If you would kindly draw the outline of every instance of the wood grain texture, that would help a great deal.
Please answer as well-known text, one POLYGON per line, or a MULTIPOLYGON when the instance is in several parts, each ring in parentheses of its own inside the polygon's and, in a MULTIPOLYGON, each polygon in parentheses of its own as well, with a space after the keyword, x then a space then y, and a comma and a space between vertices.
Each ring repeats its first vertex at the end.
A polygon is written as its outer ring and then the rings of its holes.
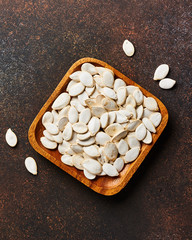
POLYGON ((166 108, 162 102, 157 98, 149 92, 121 73, 117 70, 106 63, 102 61, 92 58, 82 58, 73 64, 56 88, 42 108, 35 118, 29 129, 28 136, 30 143, 35 150, 50 161, 72 176, 93 190, 101 194, 106 195, 113 195, 119 192, 128 182, 136 171, 147 155, 163 131, 168 121, 168 112, 166 108), (49 150, 44 147, 40 142, 40 138, 43 134, 44 127, 42 124, 42 117, 46 111, 50 111, 52 103, 56 99, 58 95, 65 91, 67 85, 70 80, 69 76, 75 71, 80 70, 80 66, 86 62, 93 63, 94 65, 99 66, 105 67, 111 69, 114 73, 116 78, 120 78, 124 80, 127 85, 131 85, 138 86, 144 94, 146 96, 155 98, 158 104, 160 111, 162 115, 162 120, 160 124, 157 129, 157 134, 152 134, 153 138, 152 144, 148 145, 142 143, 141 151, 139 157, 132 163, 126 164, 123 170, 117 178, 113 178, 106 176, 98 177, 94 180, 91 181, 84 176, 83 172, 73 167, 68 166, 61 162, 61 155, 56 148, 56 150, 49 150))

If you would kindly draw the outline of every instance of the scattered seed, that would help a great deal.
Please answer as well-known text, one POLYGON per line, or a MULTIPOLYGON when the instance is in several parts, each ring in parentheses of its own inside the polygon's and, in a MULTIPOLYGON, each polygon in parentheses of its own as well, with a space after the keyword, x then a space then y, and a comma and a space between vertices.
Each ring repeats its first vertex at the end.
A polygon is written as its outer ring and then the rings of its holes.
POLYGON ((6 141, 9 146, 14 147, 17 145, 17 137, 15 133, 9 128, 6 133, 5 137, 6 141))
POLYGON ((131 55, 132 57, 135 51, 133 44, 128 40, 126 39, 123 44, 123 50, 127 56, 131 57, 131 55))
POLYGON ((166 77, 169 71, 169 66, 166 64, 162 64, 159 66, 158 67, 155 71, 153 79, 156 80, 160 80, 166 77))
POLYGON ((159 83, 159 86, 163 89, 171 89, 176 83, 176 81, 172 79, 168 78, 166 78, 162 79, 159 83))
POLYGON ((27 157, 25 160, 25 166, 26 168, 31 174, 36 175, 37 175, 37 165, 35 160, 31 157, 27 157))

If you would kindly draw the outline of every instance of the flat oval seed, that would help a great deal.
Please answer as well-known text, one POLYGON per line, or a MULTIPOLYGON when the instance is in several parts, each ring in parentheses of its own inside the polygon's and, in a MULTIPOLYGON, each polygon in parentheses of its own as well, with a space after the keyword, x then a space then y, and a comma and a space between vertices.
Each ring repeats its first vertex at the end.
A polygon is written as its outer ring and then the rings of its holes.
POLYGON ((91 145, 93 146, 84 147, 83 149, 86 154, 91 157, 99 157, 100 156, 99 147, 96 145, 91 145))
POLYGON ((103 145, 104 145, 111 140, 110 136, 107 134, 103 132, 98 132, 96 135, 96 139, 95 137, 96 141, 96 144, 103 145))
POLYGON ((68 84, 66 90, 68 93, 69 91, 69 90, 73 85, 77 83, 77 81, 73 80, 71 80, 68 84))
POLYGON ((103 170, 108 176, 113 177, 120 175, 119 174, 116 168, 112 165, 108 163, 104 163, 103 166, 103 170))
POLYGON ((131 95, 130 94, 132 95, 135 90, 140 89, 138 87, 131 85, 127 86, 126 87, 127 91, 127 95, 131 95))
POLYGON ((86 87, 85 90, 88 96, 91 96, 93 93, 95 89, 95 86, 91 87, 86 87))
POLYGON ((118 144, 118 151, 120 155, 125 155, 128 150, 128 145, 126 141, 122 139, 121 139, 118 144))
POLYGON ((63 131, 65 127, 68 122, 68 118, 67 117, 63 117, 59 120, 58 125, 58 127, 60 131, 63 131))
POLYGON ((83 151, 83 147, 77 144, 73 144, 75 145, 71 145, 71 149, 76 153, 79 154, 77 153, 82 153, 83 151))
POLYGON ((73 166, 72 157, 72 156, 66 154, 61 157, 61 161, 65 164, 71 166, 73 166))
POLYGON ((150 144, 152 141, 152 136, 150 132, 150 131, 147 130, 147 132, 146 136, 142 141, 146 144, 150 144))
POLYGON ((104 114, 106 112, 105 108, 98 106, 94 106, 91 108, 91 112, 93 116, 100 118, 102 114, 104 114))
POLYGON ((53 123, 54 117, 53 119, 53 114, 51 112, 47 111, 47 113, 46 111, 42 118, 42 123, 45 127, 45 123, 49 123, 47 122, 53 123))
POLYGON ((150 110, 153 111, 158 111, 159 110, 158 105, 155 99, 151 97, 146 97, 148 98, 144 98, 144 106, 150 110))
POLYGON ((88 133, 81 134, 77 134, 77 138, 80 140, 88 140, 86 139, 90 138, 91 134, 90 136, 90 132, 86 132, 88 133))
POLYGON ((129 144, 130 148, 135 148, 136 147, 140 148, 141 146, 140 142, 138 140, 135 136, 129 135, 127 137, 128 146, 129 144))
POLYGON ((95 144, 95 137, 90 137, 89 139, 85 140, 79 140, 78 138, 77 142, 79 145, 84 146, 89 146, 93 144, 94 142, 95 144))
POLYGON ((137 148, 133 148, 128 151, 125 156, 125 163, 129 163, 134 161, 138 157, 140 150, 140 148, 136 147, 137 148))
POLYGON ((59 128, 55 125, 51 123, 46 123, 45 126, 46 130, 51 134, 55 135, 59 133, 59 128))
POLYGON ((68 114, 69 108, 70 110, 70 105, 67 106, 63 108, 63 109, 59 111, 59 114, 58 118, 61 119, 62 117, 66 117, 68 114))
POLYGON ((151 114, 155 113, 154 112, 149 110, 150 109, 144 108, 143 113, 143 117, 145 117, 149 118, 151 114))
POLYGON ((53 118, 53 125, 54 123, 57 127, 59 119, 59 115, 56 110, 52 110, 51 114, 52 112, 53 116, 54 120, 53 118))
POLYGON ((82 110, 79 116, 79 121, 85 123, 86 125, 89 121, 91 117, 91 112, 89 108, 85 108, 87 109, 82 110))
POLYGON ((117 133, 117 134, 112 137, 112 141, 115 142, 116 142, 126 137, 127 135, 127 130, 123 130, 117 133))
POLYGON ((69 76, 72 80, 76 81, 80 81, 79 77, 81 73, 81 71, 77 71, 73 73, 69 76))
POLYGON ((135 134, 136 138, 140 141, 144 139, 146 135, 147 131, 146 128, 142 122, 136 129, 135 134))
POLYGON ((81 104, 77 98, 72 98, 74 99, 70 102, 71 106, 73 106, 78 110, 76 111, 80 112, 84 109, 86 108, 81 104))
POLYGON ((115 122, 116 117, 116 113, 113 111, 114 112, 109 112, 108 115, 109 116, 108 123, 109 125, 115 122))
POLYGON ((126 99, 127 93, 127 91, 125 87, 123 86, 124 87, 119 87, 117 91, 117 104, 119 105, 123 105, 126 99))
POLYGON ((95 66, 93 64, 89 63, 84 63, 83 65, 82 63, 81 70, 84 71, 88 72, 92 75, 97 74, 97 70, 95 66))
POLYGON ((100 127, 100 120, 96 117, 92 117, 90 121, 89 120, 88 128, 91 135, 92 136, 93 136, 99 131, 100 127))
POLYGON ((9 128, 6 133, 5 138, 8 145, 12 147, 15 147, 17 143, 17 137, 15 133, 9 128))
POLYGON ((136 118, 136 112, 135 108, 131 105, 127 105, 126 108, 127 111, 132 114, 133 118, 136 118))
POLYGON ((124 166, 124 160, 121 158, 117 158, 114 163, 113 166, 118 170, 116 171, 121 172, 124 166))
POLYGON ((74 106, 71 106, 68 112, 68 118, 70 123, 73 124, 77 122, 79 118, 78 112, 74 106))
POLYGON ((134 107, 135 108, 136 107, 136 103, 135 98, 131 95, 129 95, 126 100, 126 105, 130 105, 134 107))
POLYGON ((48 140, 53 141, 54 141, 53 137, 46 129, 45 131, 44 129, 43 134, 48 140))
POLYGON ((152 113, 149 118, 155 127, 158 127, 162 119, 162 117, 161 113, 152 113))
POLYGON ((52 105, 52 109, 57 110, 59 110, 63 108, 69 104, 70 98, 69 94, 65 92, 66 93, 61 93, 56 99, 52 105))
POLYGON ((134 131, 139 125, 140 123, 141 125, 141 120, 130 120, 128 124, 127 125, 126 129, 129 131, 134 131))
POLYGON ((65 150, 69 148, 70 148, 70 143, 65 141, 64 139, 63 142, 63 143, 58 145, 58 150, 60 154, 65 154, 65 150))
POLYGON ((128 122, 128 120, 126 116, 122 114, 118 111, 116 113, 116 122, 122 124, 120 123, 124 123, 128 122))
POLYGON ((104 148, 104 151, 103 151, 105 155, 107 158, 108 159, 113 161, 117 158, 118 152, 118 150, 115 144, 113 143, 107 143, 104 148))
POLYGON ((56 135, 52 135, 55 142, 60 143, 64 142, 63 141, 62 133, 60 132, 56 135))
POLYGON ((77 96, 83 92, 85 87, 80 81, 79 83, 75 84, 74 85, 70 87, 69 91, 69 95, 72 96, 77 96))
POLYGON ((112 137, 121 131, 125 129, 118 123, 114 123, 110 125, 105 129, 105 131, 108 135, 112 137))
POLYGON ((141 118, 143 115, 143 106, 141 105, 137 107, 136 111, 137 119, 141 119, 141 118))
POLYGON ((159 66, 158 67, 155 71, 153 79, 156 80, 160 80, 166 77, 169 71, 169 66, 166 64, 162 64, 159 66))
POLYGON ((75 155, 73 156, 72 157, 72 162, 75 167, 80 170, 83 170, 84 169, 82 165, 82 164, 84 160, 80 155, 75 155))
POLYGON ((96 175, 89 172, 85 169, 83 171, 86 178, 91 180, 95 179, 96 175))
POLYGON ((109 71, 105 71, 103 74, 103 82, 106 87, 113 88, 114 81, 114 77, 113 73, 109 71))
POLYGON ((176 81, 172 79, 168 78, 164 78, 166 79, 162 79, 159 83, 159 86, 163 89, 171 89, 176 83, 176 81))
POLYGON ((146 128, 151 132, 156 133, 156 130, 154 126, 151 121, 147 118, 143 118, 142 120, 146 128))
POLYGON ((37 165, 35 160, 31 157, 27 157, 25 160, 25 166, 26 168, 31 174, 36 175, 37 175, 37 165))
POLYGON ((68 123, 65 128, 63 132, 63 139, 67 141, 69 141, 72 137, 73 131, 71 123, 68 123))
POLYGON ((126 39, 123 43, 123 47, 122 45, 123 49, 123 50, 127 56, 133 56, 133 55, 135 51, 134 47, 132 43, 126 39))
POLYGON ((93 174, 99 174, 102 170, 101 164, 97 161, 92 159, 86 159, 83 163, 83 167, 89 172, 93 174))
POLYGON ((87 132, 88 129, 86 124, 81 122, 77 122, 79 123, 75 123, 73 126, 73 130, 78 133, 83 133, 87 132))
POLYGON ((114 110, 118 110, 118 107, 115 101, 109 98, 104 98, 101 103, 102 103, 103 106, 106 110, 110 111, 114 110))
POLYGON ((138 105, 142 104, 144 97, 142 92, 138 89, 133 92, 133 97, 134 97, 137 104, 138 105))
POLYGON ((48 149, 55 149, 57 147, 57 143, 55 142, 53 142, 49 140, 45 137, 41 137, 40 140, 43 146, 48 149))
POLYGON ((105 96, 115 100, 117 99, 117 96, 114 90, 110 88, 106 87, 105 86, 102 90, 102 91, 105 96))
POLYGON ((87 100, 89 98, 85 90, 84 92, 79 95, 78 94, 78 99, 83 106, 86 106, 85 100, 87 100))
POLYGON ((93 80, 92 75, 88 72, 85 71, 81 72, 80 76, 80 80, 82 84, 86 87, 93 87, 93 80))
POLYGON ((108 112, 107 112, 103 114, 102 115, 100 119, 101 126, 102 128, 106 128, 108 124, 109 118, 108 112))
POLYGON ((118 88, 124 86, 126 86, 126 84, 122 79, 118 78, 117 78, 114 83, 114 89, 117 93, 118 88))

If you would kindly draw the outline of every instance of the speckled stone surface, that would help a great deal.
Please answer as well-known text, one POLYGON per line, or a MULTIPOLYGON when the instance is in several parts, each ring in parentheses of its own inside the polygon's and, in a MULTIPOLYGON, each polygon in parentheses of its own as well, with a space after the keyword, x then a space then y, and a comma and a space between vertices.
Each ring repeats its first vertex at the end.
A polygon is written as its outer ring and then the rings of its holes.
POLYGON ((58 240, 63 239, 78 240, 188 240, 192 237, 191 223, 192 186, 191 182, 192 158, 191 118, 190 113, 192 94, 190 82, 192 78, 191 69, 191 42, 190 13, 191 1, 172 0, 116 1, 48 0, 19 0, 15 1, 1 0, 0 5, 1 35, 0 56, 0 137, 1 141, 0 154, 0 240, 7 240, 58 240), (169 112, 169 122, 166 129, 140 168, 125 188, 118 195, 107 197, 98 194, 89 189, 42 157, 32 149, 27 138, 28 129, 34 118, 42 106, 68 69, 77 60, 85 56, 94 57, 105 61, 157 96, 166 106, 169 112), (162 63, 167 63, 170 67, 169 77, 177 80, 177 85, 171 90, 166 91, 159 88, 158 83, 152 80, 153 74, 157 66, 162 63), (10 148, 5 142, 4 137, 6 131, 10 126, 19 137, 19 143, 15 149, 10 148), (36 159, 38 166, 38 176, 34 176, 27 172, 24 165, 24 160, 29 155, 36 159), (122 50, 122 43, 127 38, 135 44, 136 52, 132 58, 128 58, 122 50))

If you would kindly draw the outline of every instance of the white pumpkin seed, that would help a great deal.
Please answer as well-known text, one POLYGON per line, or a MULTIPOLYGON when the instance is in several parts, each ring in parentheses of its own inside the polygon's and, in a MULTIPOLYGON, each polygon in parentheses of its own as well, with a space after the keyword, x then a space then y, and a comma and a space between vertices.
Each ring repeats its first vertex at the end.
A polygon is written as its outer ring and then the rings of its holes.
POLYGON ((61 119, 63 117, 67 117, 69 109, 70 109, 70 105, 69 105, 65 107, 60 111, 59 112, 58 119, 61 119))
POLYGON ((125 155, 129 148, 128 149, 128 145, 126 141, 122 139, 121 139, 118 144, 118 151, 120 155, 125 155))
POLYGON ((106 98, 102 99, 102 104, 105 109, 109 111, 116 110, 118 109, 118 107, 115 101, 109 98, 106 98))
POLYGON ((152 141, 152 136, 150 132, 150 131, 147 130, 147 132, 146 136, 142 141, 146 144, 150 144, 152 141))
POLYGON ((6 133, 5 136, 6 141, 9 146, 14 147, 16 146, 17 142, 17 137, 15 133, 9 128, 6 133))
POLYGON ((135 161, 137 158, 139 154, 140 150, 140 148, 136 147, 134 148, 132 148, 126 153, 125 158, 125 163, 129 163, 135 161))
POLYGON ((41 137, 40 140, 43 146, 48 149, 55 149, 57 147, 57 143, 49 140, 45 137, 41 137))
POLYGON ((59 120, 58 125, 58 127, 60 131, 63 131, 65 127, 68 122, 68 118, 67 117, 63 117, 59 120))
POLYGON ((58 126, 59 116, 58 112, 56 110, 52 110, 51 114, 52 112, 53 116, 54 120, 53 118, 53 125, 54 123, 57 127, 58 126))
POLYGON ((66 154, 61 157, 61 161, 65 164, 71 166, 73 166, 72 157, 72 156, 66 154))
POLYGON ((101 173, 97 174, 99 176, 105 176, 106 174, 103 170, 101 173))
POLYGON ((98 94, 99 96, 100 92, 95 88, 95 90, 91 96, 91 98, 96 98, 98 94))
POLYGON ((53 137, 46 129, 45 131, 44 129, 43 134, 48 140, 53 141, 54 141, 53 137))
POLYGON ((71 106, 68 112, 68 118, 70 123, 73 124, 77 122, 79 118, 78 112, 74 106, 71 106))
POLYGON ((121 172, 124 166, 124 160, 123 159, 119 157, 119 158, 116 159, 113 165, 117 170, 119 172, 121 172))
POLYGON ((136 138, 140 141, 144 139, 146 135, 147 131, 146 128, 142 122, 136 129, 135 134, 136 138))
POLYGON ((82 63, 81 70, 84 71, 88 72, 92 75, 93 75, 97 73, 97 69, 96 68, 93 64, 89 63, 84 63, 83 65, 82 63))
POLYGON ((71 86, 69 90, 69 95, 72 96, 77 96, 83 92, 85 87, 80 81, 79 83, 77 83, 71 86))
POLYGON ((108 114, 109 118, 108 123, 109 125, 115 122, 116 117, 116 113, 113 111, 114 112, 109 112, 108 114))
POLYGON ((103 75, 103 74, 106 70, 110 71, 112 70, 102 67, 96 67, 96 69, 99 74, 99 75, 103 75))
POLYGON ((97 106, 96 101, 96 99, 88 98, 89 99, 85 100, 86 105, 90 108, 94 107, 92 106, 97 106))
POLYGON ((135 51, 133 44, 128 40, 127 39, 123 42, 123 46, 121 47, 123 47, 123 51, 124 51, 126 55, 130 57, 131 55, 132 57, 135 51))
POLYGON ((82 170, 84 169, 82 163, 83 165, 84 159, 79 155, 75 155, 73 156, 72 157, 72 162, 73 164, 77 169, 82 170))
POLYGON ((142 121, 147 129, 151 132, 156 133, 156 130, 152 122, 147 118, 143 118, 142 121))
POLYGON ((97 161, 92 159, 88 159, 84 160, 83 164, 82 164, 85 169, 89 172, 93 174, 99 174, 102 170, 101 164, 97 161))
POLYGON ((126 129, 129 131, 134 131, 139 125, 140 123, 141 125, 141 120, 130 120, 128 124, 127 125, 126 129))
POLYGON ((91 96, 93 93, 95 89, 95 86, 91 87, 86 87, 85 90, 88 96, 91 96))
POLYGON ((128 120, 126 116, 122 114, 118 111, 116 111, 116 121, 115 119, 116 122, 122 124, 120 123, 124 123, 128 122, 128 120))
POLYGON ((63 142, 63 140, 62 133, 60 132, 56 135, 52 135, 53 138, 55 142, 59 143, 59 144, 63 142))
POLYGON ((154 112, 149 110, 150 109, 144 108, 143 113, 143 119, 145 117, 149 118, 151 114, 155 113, 154 112))
POLYGON ((59 129, 55 124, 51 123, 46 123, 45 126, 46 130, 51 134, 55 135, 59 133, 59 129))
POLYGON ((86 154, 91 157, 99 157, 100 156, 99 147, 96 145, 91 145, 93 146, 84 147, 83 149, 86 154))
POLYGON ((81 104, 77 98, 72 98, 74 99, 70 102, 71 106, 73 106, 78 110, 76 111, 80 112, 86 108, 81 104))
POLYGON ((42 123, 45 127, 45 124, 49 122, 49 123, 53 123, 54 117, 53 119, 53 114, 51 112, 47 111, 47 113, 46 111, 42 118, 42 123))
POLYGON ((78 71, 74 72, 69 76, 72 80, 79 81, 80 81, 79 78, 79 77, 81 73, 81 71, 78 71))
POLYGON ((160 67, 159 65, 155 71, 153 79, 156 80, 160 80, 166 77, 169 71, 169 66, 166 64, 161 64, 160 67))
POLYGON ((108 176, 113 177, 120 175, 119 174, 116 168, 112 165, 108 163, 104 163, 103 166, 103 170, 108 176))
POLYGON ((108 142, 108 144, 107 142, 104 148, 104 151, 103 152, 107 158, 108 159, 113 161, 117 158, 118 152, 118 150, 115 144, 113 143, 108 142))
POLYGON ((126 84, 122 79, 118 78, 114 81, 114 89, 117 93, 118 88, 124 86, 126 86, 126 84))
POLYGON ((155 99, 151 97, 146 97, 148 98, 144 98, 144 106, 150 110, 153 111, 158 111, 159 110, 158 105, 155 99))
POLYGON ((77 134, 77 138, 80 140, 88 140, 86 139, 90 138, 91 134, 90 136, 90 132, 86 132, 88 133, 81 134, 77 134))
POLYGON ((93 136, 99 131, 100 127, 100 120, 96 117, 92 117, 88 124, 88 128, 91 135, 92 136, 93 136))
POLYGON ((161 113, 157 112, 159 113, 152 113, 149 118, 155 127, 158 127, 162 119, 162 117, 161 113))
POLYGON ((63 136, 62 134, 64 140, 67 141, 69 141, 72 137, 73 131, 72 126, 70 122, 69 121, 65 128, 63 132, 63 136))
POLYGON ((98 106, 94 106, 91 108, 91 112, 93 116, 101 118, 100 117, 106 112, 105 108, 98 106))
POLYGON ((63 142, 63 143, 58 145, 58 150, 60 154, 65 154, 65 150, 69 148, 70 148, 70 143, 65 141, 64 139, 63 142))
POLYGON ((159 86, 163 89, 171 89, 176 83, 176 81, 172 79, 168 78, 164 78, 166 79, 162 79, 159 83, 159 86))
POLYGON ((82 73, 81 71, 80 77, 79 77, 82 84, 86 87, 93 87, 93 80, 92 76, 89 72, 83 71, 82 73))
POLYGON ((109 71, 105 71, 105 73, 104 71, 102 75, 103 77, 103 82, 106 87, 113 88, 114 81, 114 77, 113 73, 109 71))
POLYGON ((122 139, 123 138, 125 138, 127 134, 127 130, 123 130, 117 133, 117 134, 112 137, 112 141, 115 142, 116 142, 122 139))
POLYGON ((127 91, 127 95, 131 95, 130 94, 132 95, 135 90, 140 89, 138 87, 131 85, 127 86, 126 87, 127 91))
POLYGON ((136 103, 135 98, 131 95, 129 95, 126 100, 126 105, 130 105, 134 107, 135 108, 136 107, 136 103))
POLYGON ((127 137, 127 141, 130 148, 135 148, 136 147, 140 148, 141 146, 140 142, 138 140, 135 136, 131 135, 128 135, 127 137))
POLYGON ((89 98, 85 90, 84 92, 79 95, 78 94, 78 99, 80 103, 84 106, 86 106, 85 100, 87 100, 89 98))
POLYGON ((85 108, 87 109, 82 110, 79 116, 79 121, 85 123, 86 125, 89 121, 91 117, 91 112, 89 108, 85 108))
POLYGON ((93 144, 94 142, 95 144, 95 137, 90 137, 89 139, 85 140, 79 140, 78 138, 77 142, 79 145, 84 146, 89 146, 93 144))
POLYGON ((100 75, 97 75, 93 76, 93 78, 94 82, 95 80, 96 85, 98 85, 100 87, 105 87, 105 85, 103 81, 103 79, 100 75))
POLYGON ((26 168, 31 174, 36 175, 37 175, 37 165, 35 160, 31 157, 27 157, 25 160, 25 166, 26 168))
POLYGON ((96 135, 96 136, 95 140, 96 138, 96 144, 103 145, 104 145, 111 140, 110 136, 107 134, 101 131, 102 132, 98 132, 96 135))
POLYGON ((142 92, 138 89, 133 92, 133 97, 134 97, 137 104, 138 105, 142 104, 144 97, 142 92))
POLYGON ((66 149, 65 150, 65 154, 73 156, 74 154, 75 156, 75 153, 72 149, 71 147, 66 149))
POLYGON ((123 87, 119 87, 117 91, 117 104, 119 105, 123 105, 126 99, 127 94, 127 90, 126 90, 125 86, 121 86, 123 87))
POLYGON ((132 113, 133 118, 136 118, 136 112, 135 108, 131 105, 127 105, 126 107, 126 111, 128 111, 131 115, 132 113))
POLYGON ((76 153, 79 154, 77 153, 82 153, 83 151, 83 147, 77 144, 73 144, 75 145, 71 145, 71 149, 76 153))
POLYGON ((71 80, 68 84, 66 90, 68 93, 69 91, 69 90, 73 85, 77 83, 77 81, 73 80, 71 80))
POLYGON ((109 115, 107 111, 106 113, 102 114, 101 118, 100 119, 101 126, 102 128, 106 128, 108 124, 109 120, 109 115))
POLYGON ((80 133, 81 134, 87 132, 88 129, 86 124, 81 122, 80 122, 73 124, 73 129, 76 133, 80 133))
POLYGON ((141 118, 143 115, 143 106, 141 105, 137 107, 136 111, 137 119, 141 119, 141 118))
POLYGON ((69 94, 65 92, 66 93, 61 93, 56 99, 53 103, 52 105, 52 109, 57 110, 59 110, 63 108, 69 104, 70 98, 69 94))
POLYGON ((96 175, 89 172, 85 169, 83 171, 86 178, 90 180, 91 180, 95 179, 96 175))
POLYGON ((128 118, 126 119, 130 119, 133 115, 133 114, 126 110, 119 109, 121 110, 117 111, 128 118))
POLYGON ((106 87, 105 86, 102 90, 102 92, 104 95, 105 96, 115 100, 117 99, 117 96, 114 90, 110 88, 106 87))
POLYGON ((112 137, 118 133, 124 130, 124 128, 118 123, 114 123, 110 125, 105 129, 105 133, 106 133, 110 136, 112 137))

